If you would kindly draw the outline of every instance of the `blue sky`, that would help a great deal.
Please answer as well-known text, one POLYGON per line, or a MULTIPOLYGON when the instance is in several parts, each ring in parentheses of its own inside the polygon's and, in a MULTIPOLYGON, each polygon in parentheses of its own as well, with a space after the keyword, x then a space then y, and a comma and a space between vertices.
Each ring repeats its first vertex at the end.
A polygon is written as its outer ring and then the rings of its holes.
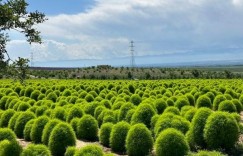
POLYGON ((37 10, 46 14, 48 18, 46 22, 36 27, 41 31, 44 43, 40 45, 34 44, 30 46, 25 42, 24 37, 16 32, 10 32, 11 40, 7 47, 11 57, 15 58, 18 56, 29 58, 31 51, 34 55, 34 66, 82 66, 102 64, 129 66, 130 60, 129 42, 134 39, 135 45, 135 61, 137 65, 144 64, 159 64, 208 61, 229 61, 243 59, 243 0, 139 0, 59 0, 55 1, 45 0, 27 0, 31 11, 37 10))

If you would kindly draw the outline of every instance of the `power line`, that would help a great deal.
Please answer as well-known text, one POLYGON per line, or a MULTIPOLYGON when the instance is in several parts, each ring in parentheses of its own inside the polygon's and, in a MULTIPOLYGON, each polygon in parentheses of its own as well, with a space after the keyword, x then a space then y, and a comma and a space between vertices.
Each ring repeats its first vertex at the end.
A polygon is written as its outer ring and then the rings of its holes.
POLYGON ((134 68, 135 67, 135 63, 134 52, 134 41, 131 41, 130 44, 131 60, 131 68, 134 68))

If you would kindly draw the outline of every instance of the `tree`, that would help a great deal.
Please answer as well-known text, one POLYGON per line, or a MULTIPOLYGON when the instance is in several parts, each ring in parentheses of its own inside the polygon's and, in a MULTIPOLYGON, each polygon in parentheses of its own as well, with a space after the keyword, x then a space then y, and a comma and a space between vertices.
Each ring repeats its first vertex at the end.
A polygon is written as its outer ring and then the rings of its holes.
POLYGON ((13 69, 12 71, 14 72, 13 75, 16 75, 16 78, 19 79, 21 84, 23 84, 25 79, 26 79, 28 68, 29 67, 28 64, 29 60, 28 59, 20 58, 19 56, 18 60, 14 61, 14 63, 10 66, 14 68, 13 69))
POLYGON ((30 44, 34 42, 37 43, 41 43, 41 41, 40 32, 35 29, 34 27, 36 24, 43 23, 46 19, 44 14, 37 11, 33 12, 28 12, 27 9, 28 3, 25 2, 25 0, 5 0, 7 1, 0 0, 0 68, 1 70, 5 69, 8 65, 10 60, 11 60, 7 52, 6 48, 7 42, 11 41, 10 40, 7 32, 5 31, 10 31, 14 30, 19 32, 25 35, 26 39, 30 44))

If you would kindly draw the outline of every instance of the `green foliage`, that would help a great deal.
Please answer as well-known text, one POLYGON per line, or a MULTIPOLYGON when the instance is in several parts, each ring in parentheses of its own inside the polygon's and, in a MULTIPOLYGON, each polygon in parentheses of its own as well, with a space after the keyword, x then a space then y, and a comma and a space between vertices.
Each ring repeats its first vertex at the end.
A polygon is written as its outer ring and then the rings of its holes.
POLYGON ((243 110, 243 106, 238 99, 234 99, 230 101, 232 101, 232 102, 235 106, 238 113, 239 113, 243 110))
POLYGON ((16 112, 12 109, 7 109, 9 110, 4 111, 1 116, 0 119, 0 127, 7 127, 9 122, 9 121, 14 114, 16 112))
POLYGON ((226 100, 226 97, 223 95, 217 95, 214 100, 213 103, 213 110, 218 110, 218 107, 221 102, 226 100))
POLYGON ((221 153, 222 152, 214 151, 208 151, 202 150, 204 151, 200 151, 197 153, 191 153, 187 156, 227 156, 221 153))
POLYGON ((141 103, 142 99, 138 94, 133 94, 130 99, 133 104, 135 105, 139 105, 141 103))
POLYGON ((21 113, 18 117, 15 124, 14 131, 18 138, 23 138, 24 136, 24 130, 25 126, 29 120, 36 118, 35 114, 29 111, 28 111, 21 113))
POLYGON ((41 139, 43 130, 46 124, 48 123, 49 119, 48 117, 44 116, 37 118, 33 125, 32 126, 30 136, 31 140, 35 143, 41 143, 41 139))
POLYGON ((109 147, 110 143, 109 140, 111 132, 113 125, 112 123, 105 123, 104 125, 103 123, 100 129, 99 135, 99 139, 102 145, 107 146, 105 147, 109 147))
POLYGON ((127 116, 128 111, 134 108, 134 105, 131 103, 125 103, 124 106, 123 104, 119 110, 118 120, 121 121, 126 119, 126 114, 127 116))
POLYGON ((124 153, 126 151, 125 146, 125 142, 127 134, 130 128, 130 126, 127 122, 123 121, 121 122, 119 122, 113 126, 110 136, 110 146, 112 150, 112 151, 116 152, 120 152, 124 153))
POLYGON ((161 156, 184 156, 188 154, 189 150, 189 146, 183 134, 179 131, 175 129, 171 128, 170 128, 161 132, 156 140, 155 147, 156 155, 161 156))
POLYGON ((78 117, 76 118, 81 118, 84 114, 83 110, 79 107, 77 106, 73 106, 69 111, 67 115, 67 122, 70 122, 72 119, 78 117))
POLYGON ((211 100, 208 96, 204 95, 203 95, 199 97, 196 102, 196 106, 197 108, 204 107, 212 108, 212 105, 211 100))
POLYGON ((52 119, 54 120, 50 120, 44 127, 43 132, 41 138, 41 142, 46 145, 48 145, 49 141, 50 135, 52 131, 55 127, 55 126, 61 122, 61 121, 57 119, 52 119))
POLYGON ((164 114, 159 117, 157 122, 156 122, 154 130, 156 137, 160 134, 160 132, 168 128, 174 128, 180 131, 185 134, 189 129, 190 125, 190 122, 189 122, 184 118, 180 116, 172 114, 173 113, 166 113, 164 114))
POLYGON ((31 93, 30 98, 36 100, 37 101, 38 100, 38 96, 42 93, 38 90, 35 90, 31 93))
POLYGON ((77 137, 78 133, 78 124, 80 119, 78 118, 73 118, 70 123, 70 124, 74 131, 77 137))
POLYGON ((56 102, 57 98, 57 96, 54 92, 50 92, 46 97, 47 100, 52 100, 50 101, 56 102))
POLYGON ((180 112, 178 108, 173 106, 170 106, 165 109, 163 114, 168 113, 172 113, 176 115, 180 115, 180 112))
POLYGON ((24 133, 23 131, 24 135, 24 139, 27 141, 31 141, 31 140, 30 136, 32 127, 35 121, 35 119, 31 119, 33 120, 29 120, 26 124, 24 128, 24 133))
POLYGON ((157 99, 154 103, 154 105, 157 110, 158 114, 162 114, 167 107, 168 106, 164 99, 160 98, 162 99, 157 99))
POLYGON ((189 99, 182 97, 184 98, 178 98, 175 103, 175 107, 177 107, 180 111, 181 109, 181 108, 185 106, 189 106, 190 104, 188 100, 189 99))
POLYGON ((21 151, 22 153, 22 147, 16 142, 18 141, 14 141, 4 140, 0 142, 0 155, 3 156, 20 156, 21 151))
POLYGON ((50 150, 52 154, 52 156, 64 156, 65 152, 66 152, 66 148, 69 146, 75 146, 76 144, 76 137, 74 132, 69 124, 65 123, 60 123, 54 128, 50 135, 49 143, 48 145, 50 150))
POLYGON ((197 110, 198 109, 192 108, 194 109, 191 109, 186 112, 184 117, 186 117, 184 118, 191 122, 197 110))
POLYGON ((204 137, 207 144, 207 147, 210 149, 218 149, 223 148, 221 149, 229 150, 232 148, 233 148, 239 137, 239 127, 236 121, 229 113, 223 112, 216 112, 212 114, 211 114, 207 120, 204 130, 204 137))
POLYGON ((80 150, 76 152, 74 156, 104 156, 104 154, 101 148, 102 147, 100 147, 96 145, 88 145, 84 147, 80 149, 80 150))
POLYGON ((212 110, 208 108, 203 108, 205 107, 198 109, 192 120, 190 128, 187 134, 186 133, 186 138, 189 144, 192 149, 201 148, 201 149, 206 148, 206 143, 204 139, 203 133, 206 122, 208 118, 212 113, 212 110))
POLYGON ((64 155, 65 156, 74 156, 77 151, 78 151, 75 146, 69 146, 69 148, 68 146, 64 155))
POLYGON ((133 125, 128 132, 126 139, 126 146, 127 152, 129 156, 147 156, 152 149, 153 145, 153 139, 151 133, 147 127, 143 124, 135 124, 137 125, 133 125))
POLYGON ((229 112, 230 113, 237 112, 236 106, 234 105, 232 101, 228 100, 224 100, 226 101, 222 101, 219 105, 218 110, 221 111, 229 112))
POLYGON ((58 119, 64 121, 66 121, 66 110, 62 107, 57 107, 52 111, 51 116, 53 119, 55 119, 53 118, 58 119))
POLYGON ((19 115, 22 113, 19 112, 18 112, 14 113, 14 114, 9 121, 8 126, 8 128, 12 129, 13 130, 14 130, 15 124, 19 115))
POLYGON ((48 147, 47 147, 44 145, 39 145, 41 144, 37 145, 31 144, 26 147, 28 148, 25 148, 21 154, 21 156, 51 156, 51 152, 49 151, 48 147))
POLYGON ((16 135, 15 134, 11 129, 7 128, 0 128, 0 141, 7 140, 12 141, 16 141, 16 135))
POLYGON ((150 127, 151 119, 156 113, 154 109, 151 105, 147 104, 142 104, 138 106, 135 112, 132 117, 131 122, 132 126, 134 124, 140 123, 144 123, 149 129, 150 127))
POLYGON ((90 102, 94 101, 94 98, 92 94, 88 94, 85 96, 85 100, 88 102, 90 102))
POLYGON ((97 140, 98 136, 98 124, 95 118, 90 115, 84 115, 80 120, 78 123, 77 134, 78 134, 78 138, 80 139, 84 139, 88 140, 93 141, 97 140))

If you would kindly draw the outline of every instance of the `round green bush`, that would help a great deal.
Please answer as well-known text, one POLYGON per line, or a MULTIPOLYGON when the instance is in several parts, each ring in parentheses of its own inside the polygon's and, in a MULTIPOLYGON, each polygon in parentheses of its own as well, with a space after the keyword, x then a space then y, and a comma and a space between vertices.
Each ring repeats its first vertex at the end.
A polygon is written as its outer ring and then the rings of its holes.
POLYGON ((94 115, 95 119, 98 119, 99 116, 102 112, 103 111, 107 108, 103 106, 99 106, 95 108, 94 115))
POLYGON ((40 116, 42 117, 37 118, 33 125, 32 126, 30 136, 31 140, 35 143, 41 143, 41 139, 43 130, 46 124, 48 123, 49 119, 49 118, 45 116, 40 116))
POLYGON ((187 134, 186 133, 186 138, 189 144, 192 149, 199 148, 206 148, 206 143, 204 139, 203 132, 206 122, 209 116, 212 114, 212 110, 208 108, 204 107, 198 109, 192 120, 190 128, 187 134))
POLYGON ((7 96, 3 96, 0 100, 0 108, 1 110, 5 110, 6 107, 5 107, 7 100, 11 97, 7 96))
POLYGON ((28 148, 25 148, 21 154, 21 156, 51 156, 51 153, 47 146, 39 144, 40 145, 38 145, 31 144, 26 147, 28 148))
POLYGON ((162 131, 168 128, 174 128, 180 131, 185 134, 189 129, 190 125, 190 122, 188 121, 184 118, 178 115, 175 115, 171 113, 166 113, 162 115, 158 118, 158 119, 155 125, 154 131, 155 133, 155 135, 157 138, 161 131, 162 131))
POLYGON ((122 121, 120 122, 119 122, 113 126, 110 136, 110 146, 112 150, 112 151, 116 152, 120 152, 124 153, 126 151, 125 144, 126 137, 128 132, 130 128, 130 124, 126 123, 128 122, 122 121))
POLYGON ((14 130, 15 124, 19 115, 22 113, 20 112, 15 112, 14 114, 10 119, 8 124, 8 128, 12 129, 13 130, 14 130))
POLYGON ((217 95, 214 100, 213 103, 213 110, 218 110, 218 107, 221 102, 226 100, 226 97, 223 95, 217 95))
POLYGON ((27 122, 32 119, 36 118, 35 114, 33 112, 27 111, 22 113, 18 116, 18 117, 15 124, 14 131, 18 138, 23 138, 24 136, 24 129, 27 122))
POLYGON ((126 122, 130 123, 133 115, 135 113, 135 109, 130 109, 127 113, 125 119, 126 122))
POLYGON ((35 90, 31 93, 30 98, 36 100, 37 101, 38 100, 38 96, 42 93, 38 90, 35 90))
POLYGON ((187 111, 184 117, 186 117, 184 118, 191 122, 194 116, 197 111, 197 109, 195 108, 193 109, 191 109, 187 111))
POLYGON ((17 143, 19 142, 15 141, 4 140, 0 142, 0 155, 3 156, 20 156, 21 151, 22 153, 22 147, 17 143))
POLYGON ((180 115, 180 111, 177 107, 171 106, 167 107, 164 111, 163 114, 168 113, 172 113, 176 115, 180 115))
POLYGON ((101 104, 105 106, 106 108, 110 109, 112 105, 110 101, 105 99, 101 101, 101 104))
POLYGON ((134 105, 131 103, 124 103, 126 104, 122 105, 120 109, 119 108, 118 120, 121 121, 126 119, 126 114, 127 116, 128 111, 134 108, 134 105))
POLYGON ((130 156, 145 156, 149 155, 149 152, 152 151, 153 143, 153 139, 151 134, 148 128, 143 124, 135 124, 137 125, 133 125, 128 132, 126 139, 126 144, 127 154, 130 156))
POLYGON ((183 134, 179 131, 175 129, 171 128, 170 128, 161 132, 156 140, 155 147, 156 155, 161 156, 184 156, 188 154, 189 150, 189 146, 183 134))
POLYGON ((95 109, 100 105, 98 102, 89 102, 91 103, 87 103, 84 107, 84 111, 86 114, 90 114, 90 115, 94 116, 95 109))
POLYGON ((199 97, 196 101, 196 106, 197 108, 204 107, 212 108, 212 105, 211 100, 207 95, 203 95, 199 97))
POLYGON ((162 114, 164 111, 168 106, 164 99, 160 98, 162 99, 157 99, 154 103, 154 105, 158 113, 158 114, 162 114))
POLYGON ((98 123, 95 118, 90 115, 84 115, 80 120, 78 123, 77 134, 78 132, 78 138, 80 139, 84 139, 88 140, 93 141, 97 140, 98 136, 98 123))
POLYGON ((94 99, 93 95, 89 94, 88 93, 85 97, 85 99, 87 102, 91 102, 95 100, 94 99))
POLYGON ((141 103, 142 99, 138 94, 133 94, 130 99, 133 104, 135 105, 139 105, 141 103))
POLYGON ((160 115, 157 114, 155 115, 151 118, 151 124, 150 122, 151 128, 153 131, 154 129, 154 128, 156 124, 156 123, 158 120, 160 116, 160 115))
POLYGON ((35 113, 37 117, 42 116, 48 108, 48 107, 44 105, 42 106, 37 107, 35 113))
POLYGON ((230 113, 237 112, 236 106, 234 105, 232 101, 228 100, 224 100, 226 101, 222 101, 219 105, 218 110, 221 111, 229 112, 230 113))
POLYGON ((184 96, 186 96, 191 106, 194 106, 195 104, 195 100, 194 96, 190 93, 188 93, 184 96))
POLYGON ((154 109, 151 105, 147 104, 142 104, 138 106, 135 112, 132 117, 131 122, 132 125, 139 123, 143 123, 144 124, 149 128, 150 128, 151 119, 156 113, 154 109))
POLYGON ((107 147, 109 147, 110 143, 109 140, 111 132, 113 125, 112 123, 105 123, 104 125, 103 123, 100 129, 99 136, 99 140, 101 143, 103 145, 107 147))
POLYGON ((234 104, 236 108, 238 113, 239 113, 243 110, 243 106, 238 99, 235 99, 231 100, 233 104, 234 104))
POLYGON ((0 121, 0 127, 7 127, 10 120, 13 115, 14 115, 15 111, 13 109, 9 109, 5 111, 4 111, 1 116, 0 121))
POLYGON ((84 147, 77 151, 74 156, 104 156, 104 154, 101 148, 102 147, 100 147, 96 145, 88 145, 84 147))
POLYGON ((204 138, 209 149, 224 149, 228 151, 229 150, 234 147, 235 143, 238 141, 239 135, 239 127, 236 121, 229 113, 225 112, 215 112, 208 117, 204 130, 204 138))
POLYGON ((51 116, 53 119, 55 119, 53 118, 58 119, 64 121, 66 121, 66 110, 62 107, 57 107, 52 111, 51 116))
POLYGON ((30 97, 31 93, 35 90, 31 87, 29 87, 25 89, 24 96, 26 97, 30 97))
POLYGON ((83 110, 79 107, 77 106, 73 106, 69 111, 67 115, 67 122, 69 122, 74 118, 81 118, 84 114, 83 110))
POLYGON ((52 100, 50 101, 56 102, 57 98, 57 96, 54 92, 50 92, 46 97, 47 100, 52 100))
POLYGON ((75 146, 69 146, 69 148, 68 146, 64 155, 65 156, 74 156, 77 151, 78 151, 75 146))
POLYGON ((52 156, 64 156, 65 152, 66 152, 66 148, 69 146, 75 146, 76 144, 76 137, 74 132, 69 124, 65 123, 59 123, 53 130, 50 135, 49 142, 49 144, 48 144, 50 151, 51 149, 52 156))
POLYGON ((61 122, 61 121, 57 119, 53 119, 49 121, 48 122, 44 127, 41 138, 41 142, 46 145, 48 145, 49 141, 49 138, 52 131, 55 127, 55 126, 61 122))
POLYGON ((220 152, 216 151, 209 151, 201 150, 199 151, 197 152, 199 153, 190 153, 189 156, 228 156, 220 152))
POLYGON ((187 98, 183 97, 182 98, 178 98, 175 103, 175 107, 177 107, 180 111, 182 107, 186 106, 190 106, 190 104, 187 98))
POLYGON ((23 131, 24 135, 24 139, 27 141, 31 141, 30 135, 32 127, 35 121, 35 119, 31 119, 33 120, 29 120, 26 124, 24 128, 24 133, 23 131))
POLYGON ((12 141, 16 141, 16 137, 17 138, 15 134, 11 129, 7 128, 0 128, 0 141, 7 140, 12 141))
POLYGON ((70 123, 70 124, 74 131, 77 137, 78 133, 76 132, 78 132, 77 128, 78 130, 78 125, 80 118, 73 118, 70 123))
POLYGON ((185 106, 181 108, 181 114, 180 112, 181 116, 183 116, 184 117, 187 112, 188 111, 196 107, 190 106, 185 106))

